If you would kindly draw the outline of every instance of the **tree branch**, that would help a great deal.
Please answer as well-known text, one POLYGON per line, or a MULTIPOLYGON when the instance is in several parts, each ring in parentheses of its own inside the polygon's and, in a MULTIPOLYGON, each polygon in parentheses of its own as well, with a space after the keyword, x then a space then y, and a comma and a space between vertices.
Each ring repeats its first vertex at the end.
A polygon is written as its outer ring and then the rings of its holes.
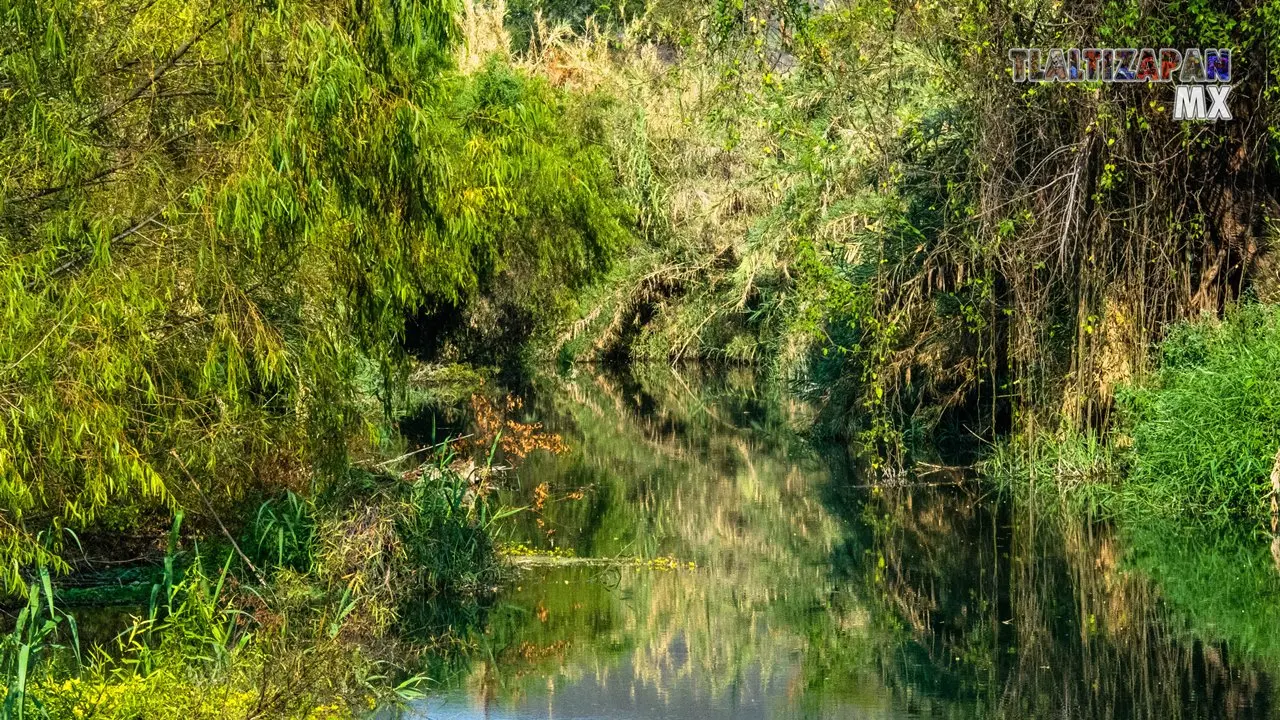
POLYGON ((231 13, 228 11, 207 24, 185 42, 145 80, 134 88, 124 99, 108 110, 104 110, 88 124, 92 127, 114 116, 127 105, 137 99, 172 69, 177 62, 198 42, 209 32, 224 21, 231 13))
POLYGON ((232 535, 223 523, 216 511, 196 480, 186 468, 176 450, 171 449, 170 452, 190 483, 197 493, 223 533, 230 543, 237 554, 258 580, 263 587, 267 585, 265 578, 244 553, 232 535))

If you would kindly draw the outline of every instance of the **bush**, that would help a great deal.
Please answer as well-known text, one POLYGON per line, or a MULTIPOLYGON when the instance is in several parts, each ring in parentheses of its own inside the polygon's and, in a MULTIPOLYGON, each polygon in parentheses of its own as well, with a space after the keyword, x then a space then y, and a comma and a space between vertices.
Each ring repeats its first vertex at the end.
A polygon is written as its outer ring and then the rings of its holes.
POLYGON ((289 493, 264 501, 234 549, 209 540, 193 552, 179 551, 181 514, 172 527, 162 575, 156 576, 145 615, 136 616, 106 649, 98 645, 82 648, 74 617, 56 607, 50 573, 44 567, 26 591, 27 603, 11 632, 0 636, 0 720, 13 718, 268 717, 333 720, 355 716, 369 708, 415 697, 422 675, 412 675, 404 664, 416 662, 422 646, 402 643, 404 625, 418 631, 426 607, 437 605, 478 615, 480 598, 492 591, 499 576, 490 524, 504 513, 490 511, 484 495, 491 470, 445 453, 404 473, 347 470, 345 483, 314 499, 289 493))
POLYGON ((1160 347, 1161 366, 1150 382, 1119 393, 1123 428, 1132 435, 1132 465, 1124 493, 1126 499, 1161 511, 1256 519, 1265 516, 1270 489, 1269 477, 1280 443, 1280 305, 1247 305, 1230 312, 1223 320, 1204 319, 1175 327, 1160 347))

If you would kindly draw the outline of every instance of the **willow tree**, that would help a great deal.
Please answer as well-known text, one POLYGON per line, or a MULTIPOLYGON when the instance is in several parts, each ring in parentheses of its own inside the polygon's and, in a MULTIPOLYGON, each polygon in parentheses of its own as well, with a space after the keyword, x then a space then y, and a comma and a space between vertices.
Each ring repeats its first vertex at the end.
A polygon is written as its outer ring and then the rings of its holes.
POLYGON ((441 0, 0 0, 0 270, 0 577, 6 590, 16 589, 25 567, 41 560, 57 566, 66 531, 104 521, 128 522, 132 509, 224 501, 255 486, 303 483, 343 457, 348 440, 364 421, 355 377, 361 364, 376 362, 389 384, 401 369, 404 318, 423 309, 464 303, 505 273, 542 292, 541 303, 601 268, 624 236, 622 214, 585 105, 495 64, 477 76, 460 76, 450 64, 458 37, 453 6, 441 0))

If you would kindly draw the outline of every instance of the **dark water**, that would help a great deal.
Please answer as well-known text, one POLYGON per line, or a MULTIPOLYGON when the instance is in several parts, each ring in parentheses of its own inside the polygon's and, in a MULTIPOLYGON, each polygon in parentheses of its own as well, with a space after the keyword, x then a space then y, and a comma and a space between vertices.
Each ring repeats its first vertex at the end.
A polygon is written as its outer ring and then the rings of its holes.
POLYGON ((809 424, 808 408, 760 388, 749 374, 720 376, 674 375, 664 369, 624 378, 586 374, 540 383, 520 413, 561 435, 568 449, 557 456, 535 451, 510 480, 505 501, 536 508, 517 516, 508 538, 542 550, 558 548, 580 558, 615 558, 612 564, 527 565, 488 615, 474 650, 435 694, 413 707, 413 715, 434 718, 1042 718, 1278 718, 1275 678, 1280 665, 1280 575, 1267 538, 1221 528, 1121 527, 992 497, 977 483, 949 484, 950 474, 924 475, 906 487, 876 487, 838 451, 817 451, 796 433, 809 424))

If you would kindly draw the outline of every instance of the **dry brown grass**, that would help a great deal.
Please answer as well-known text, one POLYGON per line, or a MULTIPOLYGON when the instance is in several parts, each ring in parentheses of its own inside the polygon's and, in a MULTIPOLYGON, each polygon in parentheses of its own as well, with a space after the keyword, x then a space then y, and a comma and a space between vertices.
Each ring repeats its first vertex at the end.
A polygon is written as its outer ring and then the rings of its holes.
POLYGON ((509 58, 516 67, 580 96, 602 96, 615 99, 608 114, 610 151, 622 182, 635 199, 642 238, 623 279, 610 283, 605 297, 596 299, 559 336, 560 345, 585 334, 592 339, 587 355, 601 356, 629 341, 642 315, 651 356, 671 359, 700 357, 705 351, 699 336, 716 320, 742 312, 758 275, 775 264, 777 247, 754 247, 747 241, 750 227, 774 207, 786 188, 764 173, 769 144, 767 128, 744 115, 727 126, 707 111, 724 100, 723 79, 714 63, 676 54, 672 49, 642 37, 640 20, 608 33, 591 20, 579 34, 536 15, 528 48, 514 55, 507 50, 511 39, 503 28, 503 2, 481 5, 467 3, 466 44, 459 63, 473 69, 491 55, 509 58), (687 295, 690 291, 706 293, 707 297, 691 303, 687 295), (736 142, 726 143, 728 134, 736 135, 736 142))

